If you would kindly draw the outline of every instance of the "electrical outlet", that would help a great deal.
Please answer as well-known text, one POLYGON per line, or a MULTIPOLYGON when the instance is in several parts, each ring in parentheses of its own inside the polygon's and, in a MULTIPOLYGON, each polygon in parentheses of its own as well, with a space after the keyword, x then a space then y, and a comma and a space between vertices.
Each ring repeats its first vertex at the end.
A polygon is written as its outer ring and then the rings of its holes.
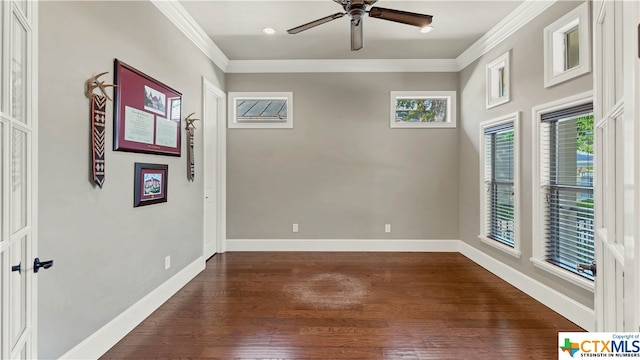
POLYGON ((165 270, 168 270, 170 267, 171 266, 170 261, 170 256, 166 256, 165 259, 165 270))
POLYGON ((385 233, 391 233, 391 224, 385 224, 385 233))
POLYGON ((292 226, 292 231, 293 233, 297 233, 299 231, 299 227, 297 223, 294 223, 292 226))

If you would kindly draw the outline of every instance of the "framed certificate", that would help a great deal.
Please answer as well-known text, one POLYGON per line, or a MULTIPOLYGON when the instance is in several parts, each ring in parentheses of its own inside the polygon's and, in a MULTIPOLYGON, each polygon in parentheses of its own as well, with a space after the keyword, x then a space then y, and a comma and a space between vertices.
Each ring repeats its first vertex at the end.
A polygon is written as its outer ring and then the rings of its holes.
POLYGON ((117 86, 115 90, 114 109, 114 150, 176 156, 181 156, 181 94, 175 90, 122 62, 115 58, 114 81, 117 86))

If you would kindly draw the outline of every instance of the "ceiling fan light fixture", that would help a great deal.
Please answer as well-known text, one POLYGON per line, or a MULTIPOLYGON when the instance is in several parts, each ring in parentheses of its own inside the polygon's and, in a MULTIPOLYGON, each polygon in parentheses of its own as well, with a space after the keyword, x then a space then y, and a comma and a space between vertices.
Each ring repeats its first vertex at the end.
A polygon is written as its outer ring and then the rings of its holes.
POLYGON ((428 33, 432 31, 433 30, 433 26, 429 25, 423 27, 421 27, 419 31, 421 32, 419 33, 428 33))
POLYGON ((276 33, 276 30, 274 28, 270 27, 266 27, 262 29, 262 32, 268 35, 271 35, 276 33))

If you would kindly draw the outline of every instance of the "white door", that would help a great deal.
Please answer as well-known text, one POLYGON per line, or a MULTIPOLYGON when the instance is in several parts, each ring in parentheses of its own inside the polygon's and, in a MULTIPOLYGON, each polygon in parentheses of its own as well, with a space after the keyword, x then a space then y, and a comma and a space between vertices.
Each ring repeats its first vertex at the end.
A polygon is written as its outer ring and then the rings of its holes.
POLYGON ((594 36, 594 95, 596 166, 596 259, 597 269, 595 302, 597 317, 597 331, 640 331, 638 314, 640 307, 639 287, 638 248, 640 236, 640 129, 638 123, 638 81, 638 28, 639 10, 637 1, 625 1, 602 0, 593 2, 594 36))
POLYGON ((37 357, 36 322, 36 281, 33 269, 33 263, 37 248, 37 206, 37 118, 35 101, 37 78, 37 60, 34 55, 37 47, 37 2, 27 1, 2 1, 0 5, 0 39, 2 46, 0 76, 0 177, 0 226, 0 359, 25 359, 37 357))
POLYGON ((226 96, 224 92, 203 77, 203 134, 204 208, 204 239, 203 256, 206 260, 219 251, 223 251, 222 242, 226 235, 226 215, 225 190, 226 144, 226 125, 225 120, 226 96))

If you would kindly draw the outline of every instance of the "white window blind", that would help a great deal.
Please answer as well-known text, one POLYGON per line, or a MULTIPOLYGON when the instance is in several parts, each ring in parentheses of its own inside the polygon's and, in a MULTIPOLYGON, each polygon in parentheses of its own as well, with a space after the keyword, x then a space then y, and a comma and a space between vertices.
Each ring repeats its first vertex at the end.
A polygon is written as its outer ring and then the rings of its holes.
POLYGON ((590 264, 594 259, 593 160, 593 125, 592 104, 588 103, 559 111, 543 114, 540 129, 540 176, 541 186, 540 199, 545 240, 545 261, 592 280, 592 274, 577 272, 577 263, 590 264))
POLYGON ((509 122, 485 128, 484 133, 484 148, 485 202, 485 210, 487 214, 485 217, 484 236, 502 243, 510 247, 514 247, 514 158, 514 122, 509 122))

